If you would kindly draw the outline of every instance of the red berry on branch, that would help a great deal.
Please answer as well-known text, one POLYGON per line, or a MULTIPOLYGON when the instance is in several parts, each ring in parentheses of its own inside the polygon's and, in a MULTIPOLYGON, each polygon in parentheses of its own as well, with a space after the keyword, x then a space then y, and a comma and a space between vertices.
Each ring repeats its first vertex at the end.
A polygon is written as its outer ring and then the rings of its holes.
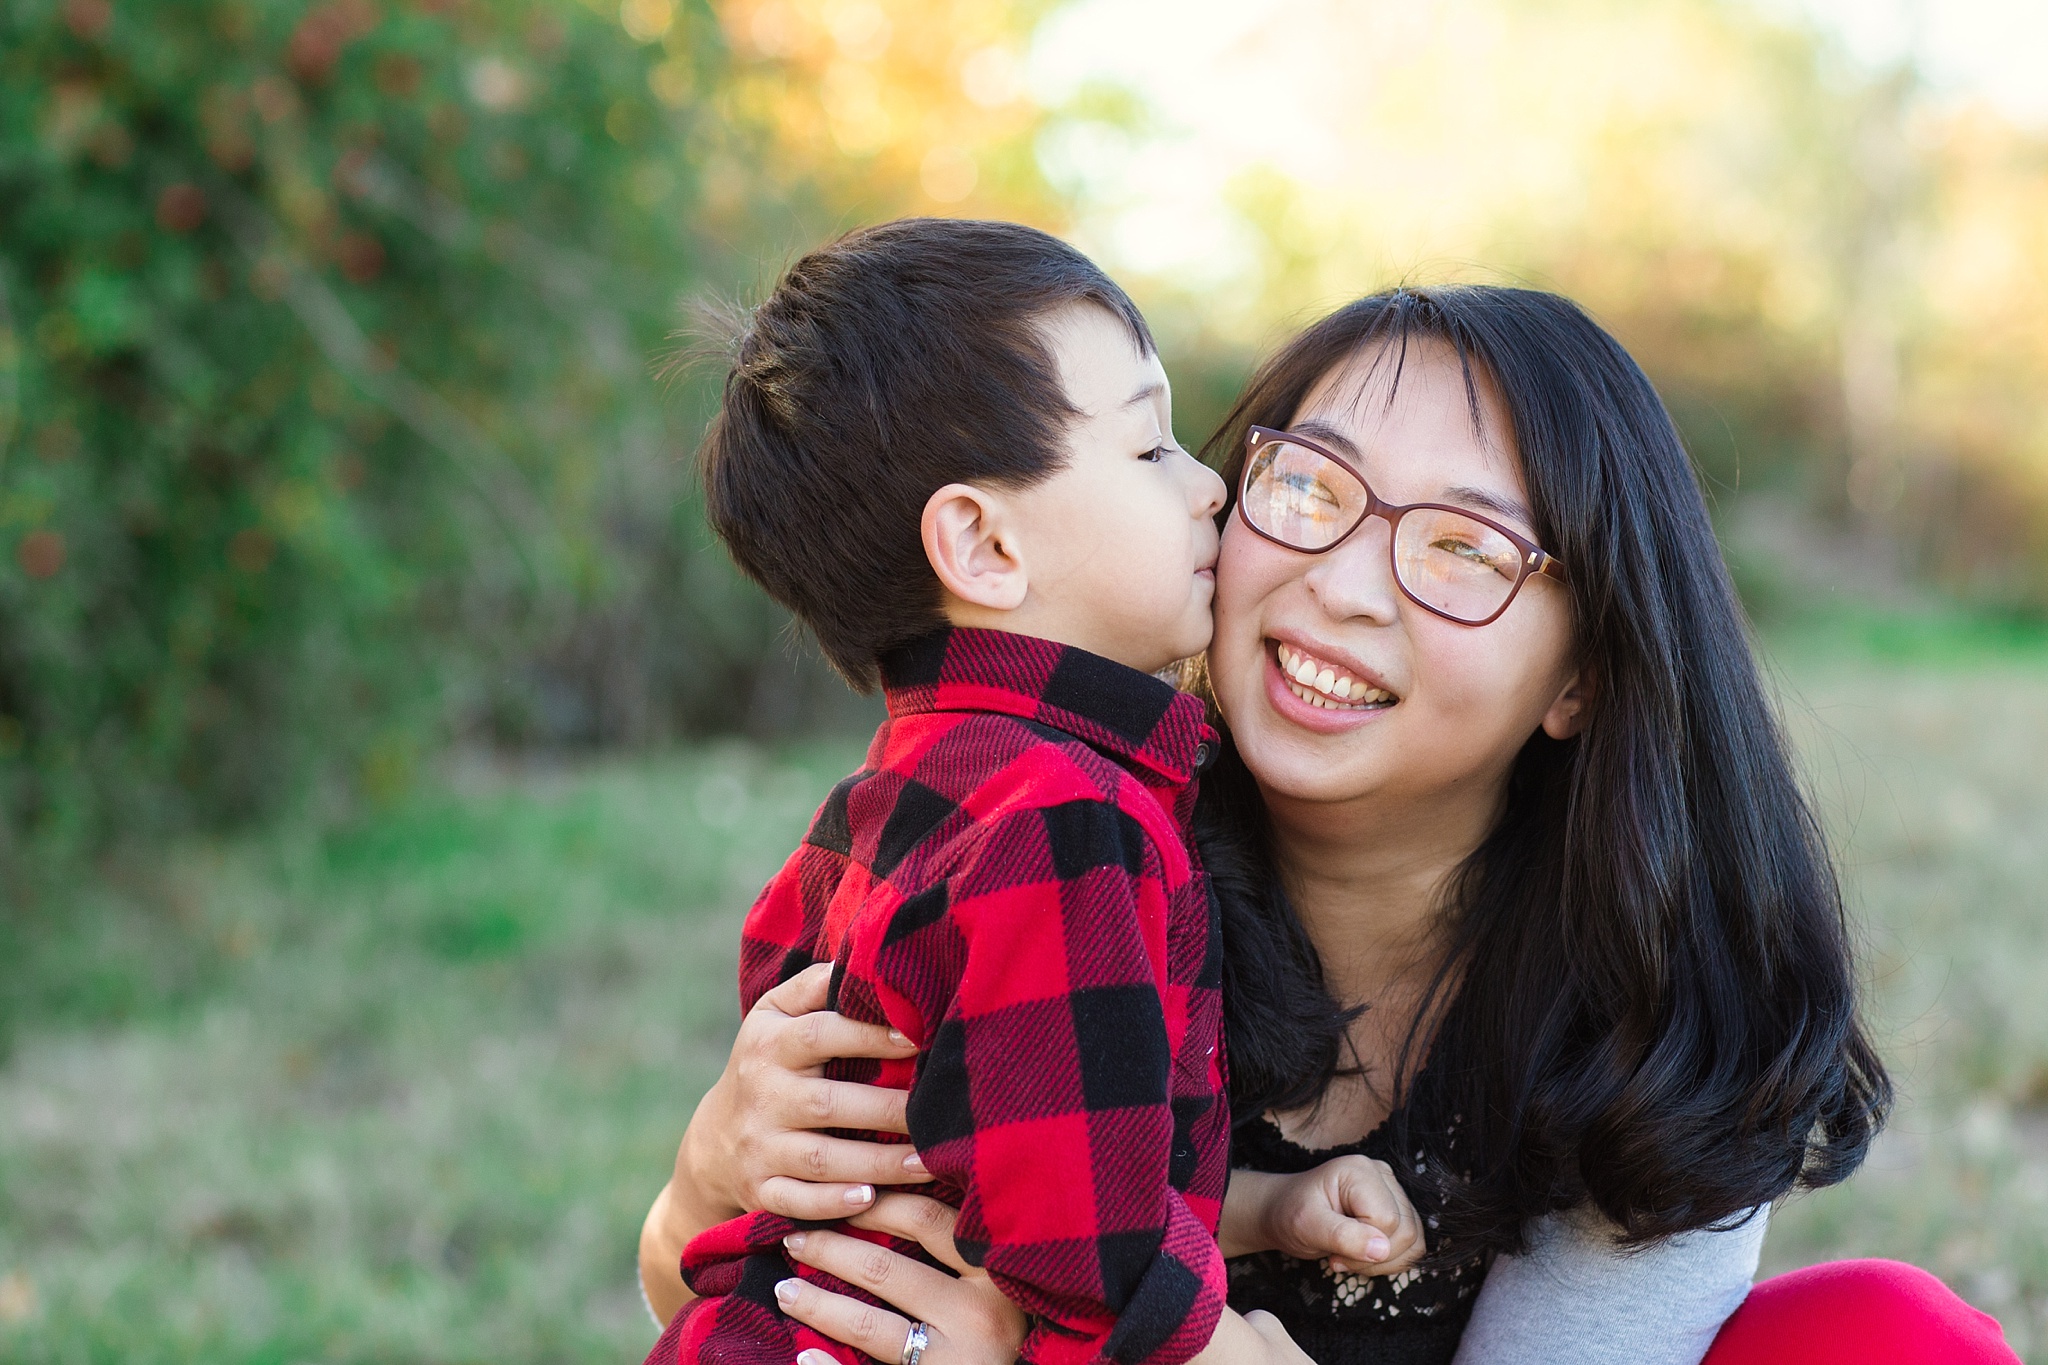
POLYGON ((181 234, 192 232, 206 219, 208 205, 204 194, 197 186, 184 182, 169 185, 160 195, 156 205, 155 216, 157 224, 166 231, 181 234))
POLYGON ((62 569, 66 558, 66 542, 60 533, 48 530, 38 530, 25 535, 17 547, 17 559, 23 571, 33 578, 43 580, 53 577, 62 569))

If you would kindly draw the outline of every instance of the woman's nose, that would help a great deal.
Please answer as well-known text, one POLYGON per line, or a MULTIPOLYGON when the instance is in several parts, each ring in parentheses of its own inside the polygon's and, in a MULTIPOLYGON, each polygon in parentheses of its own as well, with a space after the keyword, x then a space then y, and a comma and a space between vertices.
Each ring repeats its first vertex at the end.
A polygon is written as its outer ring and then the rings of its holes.
POLYGON ((1399 591, 1392 574, 1389 547, 1390 528, 1382 517, 1372 516, 1338 547, 1317 558, 1304 574, 1304 584, 1325 613, 1333 620, 1363 619, 1377 623, 1391 622, 1400 614, 1399 591))

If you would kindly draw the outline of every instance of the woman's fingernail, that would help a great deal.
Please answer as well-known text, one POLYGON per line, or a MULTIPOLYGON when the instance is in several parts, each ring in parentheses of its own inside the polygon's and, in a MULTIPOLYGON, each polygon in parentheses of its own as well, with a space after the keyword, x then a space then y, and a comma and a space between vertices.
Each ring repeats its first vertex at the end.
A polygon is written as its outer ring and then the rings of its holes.
POLYGON ((827 1353, 815 1349, 802 1352, 797 1358, 797 1365, 837 1365, 836 1361, 827 1353))
POLYGON ((874 1190, 872 1186, 860 1185, 849 1188, 845 1193, 845 1200, 848 1204, 857 1205, 864 1205, 872 1201, 874 1197, 874 1190))
POLYGON ((806 1241, 806 1234, 802 1232, 794 1232, 785 1236, 783 1243, 786 1249, 794 1253, 802 1251, 806 1241))
POLYGON ((1367 1249, 1370 1259, 1374 1261, 1384 1260, 1390 1249, 1390 1244, 1386 1238, 1380 1236, 1370 1237, 1367 1243, 1367 1249))
POLYGON ((906 1171, 917 1173, 928 1173, 927 1168, 920 1155, 913 1150, 903 1159, 903 1166, 906 1171))
POLYGON ((796 1279, 792 1278, 779 1281, 773 1289, 778 1302, 786 1307, 793 1304, 799 1291, 800 1282, 796 1279))
POLYGON ((911 1040, 900 1030, 892 1028, 889 1035, 892 1044, 899 1047, 907 1047, 912 1046, 911 1040))

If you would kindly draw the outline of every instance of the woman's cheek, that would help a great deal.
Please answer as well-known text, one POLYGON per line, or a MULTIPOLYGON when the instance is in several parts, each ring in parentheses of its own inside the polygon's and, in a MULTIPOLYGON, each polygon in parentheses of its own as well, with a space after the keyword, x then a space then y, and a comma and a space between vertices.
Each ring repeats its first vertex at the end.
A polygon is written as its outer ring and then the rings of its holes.
POLYGON ((1529 633, 1511 628, 1505 619, 1483 628, 1453 627, 1448 631, 1431 631, 1417 642, 1418 692, 1428 697, 1434 725, 1447 748, 1468 751, 1473 765, 1486 768, 1520 750, 1549 703, 1549 641, 1529 638, 1529 633))
POLYGON ((1260 551, 1275 549, 1248 532, 1233 518, 1224 529, 1219 550, 1216 605, 1220 633, 1225 613, 1241 620, 1271 587, 1261 580, 1277 578, 1271 558, 1260 551))
POLYGON ((1220 693, 1233 693, 1237 684, 1252 675, 1257 661, 1259 641, 1256 608, 1268 589, 1261 581, 1261 573, 1271 578, 1270 566, 1257 551, 1264 543, 1246 533, 1234 520, 1224 531, 1219 553, 1214 604, 1214 634, 1210 652, 1210 671, 1220 693))

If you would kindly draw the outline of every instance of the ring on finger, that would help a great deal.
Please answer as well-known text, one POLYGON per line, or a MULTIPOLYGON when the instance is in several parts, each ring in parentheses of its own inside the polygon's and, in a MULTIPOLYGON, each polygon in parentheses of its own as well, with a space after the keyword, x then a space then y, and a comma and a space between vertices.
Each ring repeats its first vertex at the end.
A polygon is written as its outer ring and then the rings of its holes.
POLYGON ((921 1357, 929 1342, 926 1323, 915 1321, 910 1325, 900 1359, 900 1365, 920 1365, 921 1357))

